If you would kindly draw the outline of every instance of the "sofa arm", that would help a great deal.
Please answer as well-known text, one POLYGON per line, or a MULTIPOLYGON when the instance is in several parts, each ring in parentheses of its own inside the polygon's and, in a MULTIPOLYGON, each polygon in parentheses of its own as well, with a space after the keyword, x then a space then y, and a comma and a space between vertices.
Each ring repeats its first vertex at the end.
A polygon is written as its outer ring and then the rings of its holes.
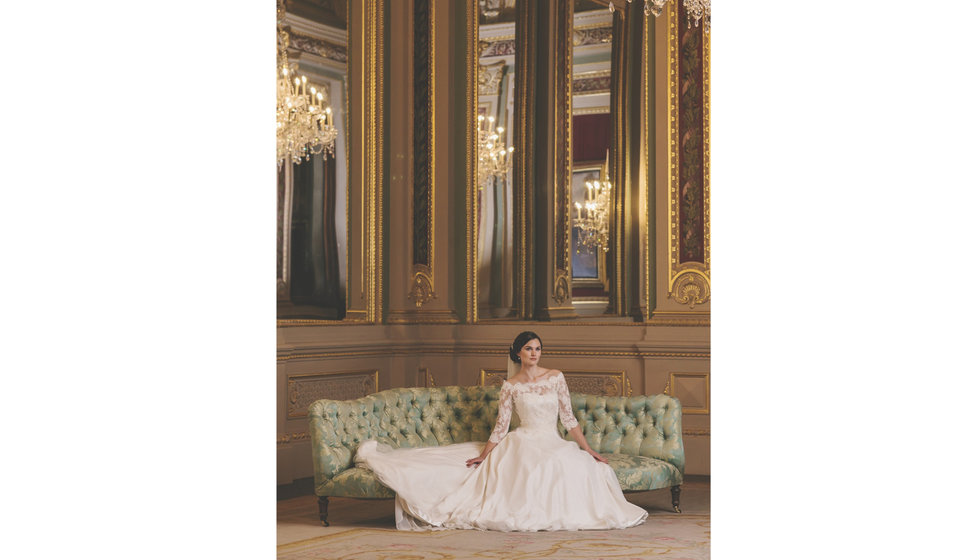
POLYGON ((314 485, 318 487, 352 465, 353 459, 352 452, 342 441, 337 432, 335 426, 338 421, 338 409, 345 405, 344 401, 321 400, 311 404, 308 411, 309 429, 312 448, 314 472, 314 485))
POLYGON ((590 446, 600 453, 614 453, 644 456, 670 462, 683 474, 685 463, 681 422, 681 405, 676 398, 664 394, 648 396, 618 397, 572 394, 573 409, 590 446))

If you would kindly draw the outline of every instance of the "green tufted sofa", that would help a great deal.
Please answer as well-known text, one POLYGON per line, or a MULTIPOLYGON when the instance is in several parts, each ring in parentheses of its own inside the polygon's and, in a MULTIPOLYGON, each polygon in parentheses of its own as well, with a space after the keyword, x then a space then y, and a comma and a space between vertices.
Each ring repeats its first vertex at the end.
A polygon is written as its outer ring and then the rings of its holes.
MULTIPOLYGON (((320 519, 326 527, 328 499, 332 496, 363 498, 394 498, 394 491, 380 483, 369 469, 353 465, 353 460, 359 443, 371 439, 396 447, 436 446, 471 441, 487 442, 497 417, 499 386, 451 387, 433 388, 395 388, 350 401, 319 400, 310 405, 308 412, 314 468, 315 493, 318 497, 320 519)), ((679 497, 685 464, 681 424, 681 407, 678 400, 667 395, 612 397, 571 393, 572 408, 590 446, 607 457, 625 493, 671 487, 673 508, 679 513, 679 497)), ((520 424, 514 414, 511 429, 520 424)), ((558 428, 562 436, 568 435, 559 422, 558 428)))

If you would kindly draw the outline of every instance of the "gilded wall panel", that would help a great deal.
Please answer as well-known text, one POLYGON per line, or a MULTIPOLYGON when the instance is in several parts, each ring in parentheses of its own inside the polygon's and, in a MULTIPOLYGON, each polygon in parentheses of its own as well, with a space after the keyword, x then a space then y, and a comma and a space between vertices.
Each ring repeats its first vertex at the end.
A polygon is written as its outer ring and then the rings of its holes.
POLYGON ((668 9, 669 33, 668 37, 670 118, 670 249, 668 294, 674 301, 692 308, 710 301, 710 218, 708 167, 709 118, 708 105, 709 34, 705 32, 705 26, 686 27, 686 12, 671 5, 668 9))
POLYGON ((379 388, 378 370, 361 371, 336 373, 295 374, 287 376, 288 418, 299 418, 306 417, 308 407, 318 399, 347 400, 356 399, 377 392, 379 388))
POLYGON ((679 399, 682 406, 682 412, 688 414, 710 414, 710 396, 709 373, 669 373, 668 394, 679 399))
MULTIPOLYGON (((608 396, 632 396, 632 387, 624 371, 613 372, 568 371, 562 371, 570 392, 608 396)), ((495 369, 482 369, 480 376, 480 386, 495 385, 500 386, 507 377, 507 371, 495 369)))

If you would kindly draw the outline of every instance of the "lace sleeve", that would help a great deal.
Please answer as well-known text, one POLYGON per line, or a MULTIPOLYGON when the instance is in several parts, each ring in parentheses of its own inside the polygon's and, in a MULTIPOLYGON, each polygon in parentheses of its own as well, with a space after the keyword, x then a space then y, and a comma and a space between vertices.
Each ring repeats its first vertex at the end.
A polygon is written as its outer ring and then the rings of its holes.
POLYGON ((497 421, 495 427, 488 440, 491 443, 499 443, 509 429, 513 405, 513 386, 509 383, 505 382, 503 385, 499 394, 499 404, 497 421))
POLYGON ((559 406, 559 419, 567 431, 579 426, 572 411, 569 391, 563 375, 560 371, 557 375, 558 379, 557 381, 558 387, 557 387, 559 406))

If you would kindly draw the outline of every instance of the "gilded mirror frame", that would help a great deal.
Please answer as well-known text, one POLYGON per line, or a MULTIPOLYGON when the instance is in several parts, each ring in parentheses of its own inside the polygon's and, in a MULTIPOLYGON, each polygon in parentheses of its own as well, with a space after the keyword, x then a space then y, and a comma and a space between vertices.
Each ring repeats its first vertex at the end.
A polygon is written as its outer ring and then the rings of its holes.
POLYGON ((347 147, 346 154, 347 182, 345 191, 347 248, 344 266, 347 272, 345 295, 346 314, 342 320, 309 319, 277 319, 277 327, 375 323, 381 322, 383 310, 383 280, 384 197, 383 188, 384 168, 383 129, 385 120, 384 109, 384 69, 386 0, 347 0, 348 21, 346 116, 347 147))

